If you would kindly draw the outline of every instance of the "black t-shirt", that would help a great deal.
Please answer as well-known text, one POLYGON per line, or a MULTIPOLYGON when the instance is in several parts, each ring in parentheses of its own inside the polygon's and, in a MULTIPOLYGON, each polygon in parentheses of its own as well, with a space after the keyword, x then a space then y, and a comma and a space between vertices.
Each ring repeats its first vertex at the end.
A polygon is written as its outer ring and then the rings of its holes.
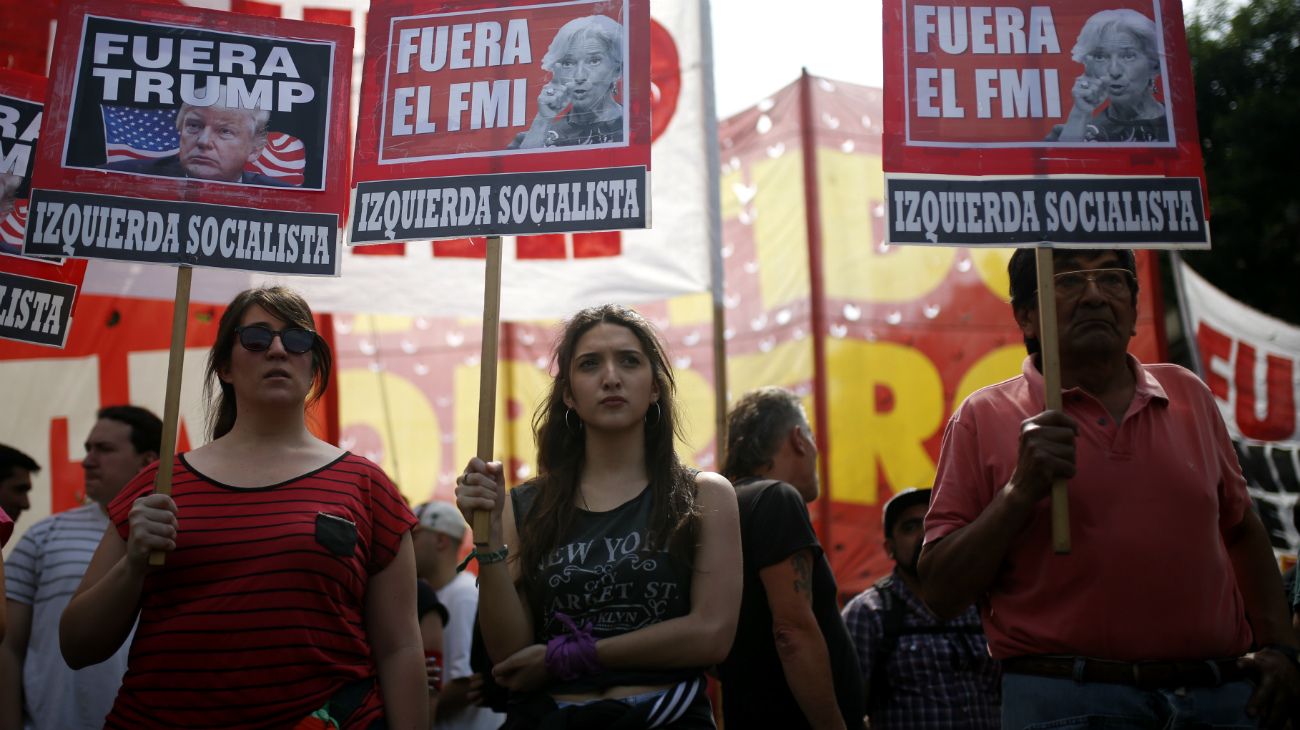
MULTIPOLYGON (((540 573, 543 594, 535 599, 541 610, 534 618, 535 641, 545 643, 568 630, 557 615, 562 612, 580 627, 590 622, 596 639, 617 636, 691 613, 692 568, 663 548, 653 546, 650 529, 654 499, 648 486, 638 496, 604 513, 575 509, 572 527, 555 550, 533 569, 540 573)), ((699 675, 704 668, 662 669, 625 668, 552 684, 548 690, 554 693, 588 692, 614 686, 673 684, 699 675)), ((510 491, 517 519, 529 520, 538 486, 527 483, 510 491)))
POLYGON ((814 554, 813 585, 813 611, 827 646, 837 702, 847 727, 861 727, 864 715, 863 680, 850 637, 838 610, 835 579, 814 533, 806 505, 794 486, 774 480, 741 480, 736 487, 741 522, 744 583, 740 615, 735 642, 720 670, 725 725, 730 728, 805 728, 810 727, 788 685, 774 643, 772 627, 773 618, 759 571, 763 568, 780 563, 801 549, 811 548, 814 554))
POLYGON ((422 620, 426 614, 432 611, 437 613, 441 618, 444 627, 448 624, 449 615, 445 605, 440 602, 434 589, 425 581, 417 578, 417 618, 422 620))

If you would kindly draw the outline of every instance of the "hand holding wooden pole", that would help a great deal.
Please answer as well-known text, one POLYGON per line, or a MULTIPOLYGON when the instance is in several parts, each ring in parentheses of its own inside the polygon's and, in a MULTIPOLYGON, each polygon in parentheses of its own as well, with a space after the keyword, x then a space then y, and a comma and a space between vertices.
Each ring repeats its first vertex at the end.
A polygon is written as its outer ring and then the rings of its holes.
MULTIPOLYGON (((500 236, 488 236, 487 243, 482 338, 480 364, 480 380, 477 457, 486 463, 492 460, 494 444, 496 389, 500 324, 500 298, 502 245, 500 236)), ((480 509, 472 514, 472 525, 473 541, 476 546, 487 545, 490 536, 491 514, 480 509)))
MULTIPOLYGON (((1038 248, 1036 252, 1038 304, 1039 310, 1039 338, 1045 393, 1045 407, 1050 410, 1062 410, 1059 344, 1056 309, 1053 252, 1052 248, 1038 248)), ((1071 548, 1067 479, 1056 479, 1051 487, 1051 521, 1053 550, 1058 554, 1070 554, 1071 548)))
MULTIPOLYGON (((167 375, 160 460, 155 482, 155 493, 170 495, 171 491, 178 432, 180 391, 182 380, 190 294, 193 268, 183 265, 178 268, 167 375)), ((150 566, 161 566, 165 564, 166 553, 155 551, 149 555, 150 566)))

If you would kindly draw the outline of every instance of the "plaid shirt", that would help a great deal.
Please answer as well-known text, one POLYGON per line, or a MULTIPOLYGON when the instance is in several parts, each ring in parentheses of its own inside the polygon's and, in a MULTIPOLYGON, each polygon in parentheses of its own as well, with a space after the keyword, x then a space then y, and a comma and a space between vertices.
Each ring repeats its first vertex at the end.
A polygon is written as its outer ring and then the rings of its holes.
POLYGON ((884 607, 879 588, 873 586, 851 600, 843 609, 843 617, 853 640, 864 678, 870 692, 873 669, 887 672, 889 692, 887 697, 868 697, 868 712, 873 730, 896 728, 916 730, 959 728, 1000 728, 1001 675, 998 663, 989 656, 986 639, 982 633, 908 633, 909 627, 943 626, 958 629, 980 626, 980 617, 975 605, 950 622, 940 621, 905 584, 895 568, 891 589, 893 602, 901 602, 905 609, 896 647, 882 668, 873 667, 878 652, 883 652, 884 607))

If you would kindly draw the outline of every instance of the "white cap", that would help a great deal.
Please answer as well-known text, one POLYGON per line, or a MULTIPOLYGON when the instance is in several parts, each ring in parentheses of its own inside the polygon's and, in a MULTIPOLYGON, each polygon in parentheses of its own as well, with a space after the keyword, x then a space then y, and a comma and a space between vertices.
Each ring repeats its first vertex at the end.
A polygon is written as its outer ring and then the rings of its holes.
POLYGON ((460 512, 452 503, 445 501, 432 501, 415 507, 414 513, 421 527, 443 533, 457 540, 463 539, 467 526, 460 512))

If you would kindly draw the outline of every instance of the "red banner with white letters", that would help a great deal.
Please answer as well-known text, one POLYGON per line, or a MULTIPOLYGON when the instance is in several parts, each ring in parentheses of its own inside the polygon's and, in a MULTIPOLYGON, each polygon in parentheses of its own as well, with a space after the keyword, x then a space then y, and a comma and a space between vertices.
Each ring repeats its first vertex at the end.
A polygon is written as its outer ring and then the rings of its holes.
POLYGON ((448 238, 471 235, 537 234, 646 228, 649 221, 647 178, 651 152, 649 0, 572 0, 563 3, 515 2, 376 0, 370 10, 360 106, 378 112, 360 116, 354 171, 356 187, 350 242, 363 243, 448 238))
POLYGON ((1173 0, 1012 0, 994 7, 961 0, 888 0, 885 4, 885 167, 890 195, 888 239, 893 243, 931 245, 1050 245, 1092 248, 1122 247, 1207 248, 1209 244, 1207 197, 1196 125, 1194 95, 1180 3, 1173 0))

